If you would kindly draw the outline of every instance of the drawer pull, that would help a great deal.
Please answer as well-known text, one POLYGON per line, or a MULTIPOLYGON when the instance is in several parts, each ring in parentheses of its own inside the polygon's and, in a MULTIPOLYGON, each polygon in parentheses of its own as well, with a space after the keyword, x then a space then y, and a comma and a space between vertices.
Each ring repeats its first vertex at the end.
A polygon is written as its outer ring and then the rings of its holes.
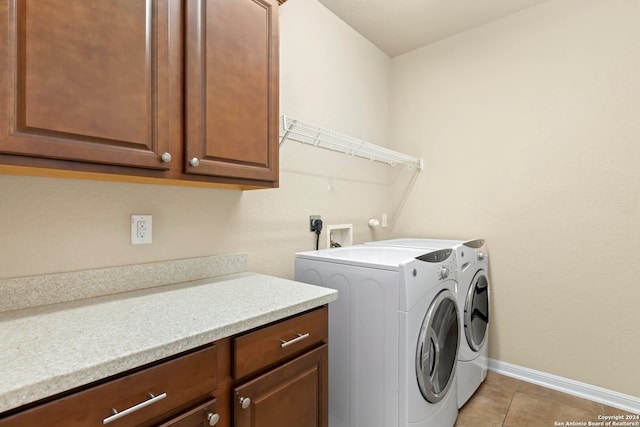
POLYGON ((240 397, 239 400, 240 405, 243 410, 249 408, 249 407, 251 404, 251 399, 247 397, 240 397))
POLYGON ((215 426, 218 422, 220 418, 219 414, 215 413, 208 413, 207 418, 208 422, 210 426, 215 426))
POLYGON ((302 340, 309 338, 310 334, 306 333, 307 334, 297 334, 297 337, 289 341, 281 340, 281 348, 285 348, 286 347, 302 340))
POLYGON ((117 420, 129 414, 137 411, 167 397, 167 393, 163 393, 155 397, 152 393, 148 393, 149 399, 145 401, 131 407, 123 411, 119 412, 114 408, 112 408, 112 415, 102 420, 104 425, 112 422, 117 420))

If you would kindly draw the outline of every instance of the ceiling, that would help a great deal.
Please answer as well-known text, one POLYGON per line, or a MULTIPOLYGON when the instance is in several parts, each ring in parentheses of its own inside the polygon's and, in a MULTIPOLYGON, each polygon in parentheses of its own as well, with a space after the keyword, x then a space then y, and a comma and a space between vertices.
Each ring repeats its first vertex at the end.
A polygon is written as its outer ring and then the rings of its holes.
POLYGON ((517 12, 547 0, 319 0, 322 4, 391 57, 399 55, 469 29, 517 12))

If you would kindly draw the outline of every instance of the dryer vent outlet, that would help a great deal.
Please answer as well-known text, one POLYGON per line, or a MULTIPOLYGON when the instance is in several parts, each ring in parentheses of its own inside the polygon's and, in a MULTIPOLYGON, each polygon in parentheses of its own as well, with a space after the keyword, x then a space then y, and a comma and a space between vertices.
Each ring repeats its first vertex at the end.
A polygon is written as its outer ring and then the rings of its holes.
POLYGON ((342 247, 347 246, 351 246, 353 241, 353 224, 339 224, 337 225, 328 225, 326 228, 326 237, 327 241, 326 246, 328 248, 342 247))

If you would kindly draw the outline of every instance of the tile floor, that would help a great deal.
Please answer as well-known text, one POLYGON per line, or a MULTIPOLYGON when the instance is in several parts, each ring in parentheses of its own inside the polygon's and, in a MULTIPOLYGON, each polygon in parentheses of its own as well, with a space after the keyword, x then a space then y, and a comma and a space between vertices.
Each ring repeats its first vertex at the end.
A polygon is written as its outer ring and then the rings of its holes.
MULTIPOLYGON (((454 427, 536 427, 581 425, 603 421, 597 417, 601 415, 633 415, 624 411, 570 395, 498 374, 490 371, 485 381, 474 395, 460 410, 454 427)), ((640 420, 622 420, 625 421, 640 424, 640 420)))

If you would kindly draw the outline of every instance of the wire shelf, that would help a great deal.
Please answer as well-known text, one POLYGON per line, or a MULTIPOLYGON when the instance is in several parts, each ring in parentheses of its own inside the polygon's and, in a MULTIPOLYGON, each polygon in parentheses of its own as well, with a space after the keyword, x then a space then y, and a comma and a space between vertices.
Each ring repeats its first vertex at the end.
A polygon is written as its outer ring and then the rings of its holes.
POLYGON ((280 144, 289 139, 321 148, 375 161, 382 162, 392 166, 399 164, 403 164, 411 168, 415 168, 419 170, 423 170, 423 158, 418 158, 401 153, 358 139, 333 131, 329 130, 286 116, 281 116, 280 121, 281 134, 280 144))

